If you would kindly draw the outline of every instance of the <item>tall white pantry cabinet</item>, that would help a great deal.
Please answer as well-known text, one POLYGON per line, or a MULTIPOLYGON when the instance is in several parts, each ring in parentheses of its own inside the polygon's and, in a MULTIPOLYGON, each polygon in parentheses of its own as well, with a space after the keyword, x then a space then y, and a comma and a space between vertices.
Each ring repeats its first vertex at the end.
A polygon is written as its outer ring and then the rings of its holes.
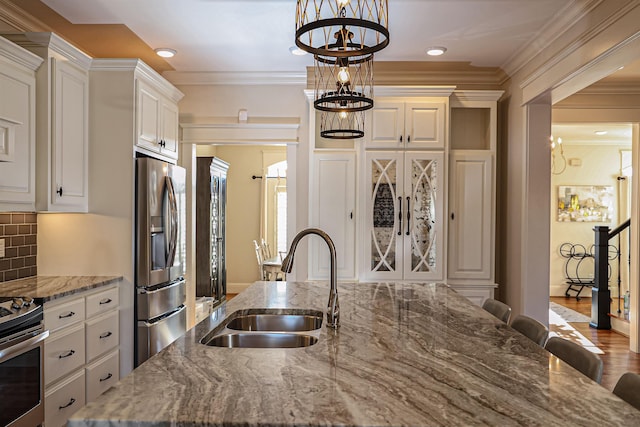
MULTIPOLYGON (((493 295, 495 286, 495 230, 497 102, 503 92, 491 90, 457 90, 451 86, 419 87, 376 87, 375 107, 367 112, 364 138, 357 140, 330 140, 320 137, 316 127, 319 115, 313 108, 313 92, 308 90, 311 136, 309 225, 327 231, 336 244, 339 280, 437 282, 446 283, 479 305, 493 295)), ((310 241, 308 280, 327 280, 329 271, 329 258, 321 242, 310 241)))

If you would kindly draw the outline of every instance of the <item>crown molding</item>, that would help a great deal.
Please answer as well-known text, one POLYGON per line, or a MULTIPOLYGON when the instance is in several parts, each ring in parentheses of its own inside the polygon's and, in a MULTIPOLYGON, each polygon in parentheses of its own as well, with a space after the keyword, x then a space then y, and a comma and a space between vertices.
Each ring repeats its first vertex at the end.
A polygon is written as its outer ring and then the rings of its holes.
MULTIPOLYGON (((568 45, 539 67, 520 84, 520 88, 524 88, 548 72, 560 63, 565 60, 605 30, 613 25, 632 10, 638 7, 637 2, 631 2, 619 9, 613 14, 588 31, 584 33, 577 39, 568 45)), ((622 43, 618 44, 615 48, 603 53, 596 62, 600 62, 614 51, 624 45, 632 42, 640 36, 636 34, 631 36, 622 43)), ((581 73, 587 68, 593 67, 595 63, 590 63, 574 71, 571 75, 567 76, 563 81, 567 81, 576 75, 581 73)), ((593 0, 587 4, 592 7, 585 7, 585 13, 575 19, 580 19, 586 14, 602 2, 604 0, 593 0)))
POLYGON ((373 90, 376 97, 383 96, 400 96, 415 97, 419 96, 430 97, 448 97, 453 93, 457 86, 399 86, 374 86, 373 90))
POLYGON ((162 75, 173 84, 178 85, 299 85, 303 86, 306 85, 306 72, 190 72, 166 71, 162 75))
POLYGON ((18 32, 41 31, 52 31, 52 29, 41 21, 28 14, 14 4, 6 0, 0 0, 0 20, 14 27, 18 32))
POLYGON ((33 71, 37 70, 44 60, 44 59, 34 54, 10 41, 0 37, 0 57, 5 57, 11 61, 27 68, 33 71))
POLYGON ((579 0, 574 0, 569 3, 561 10, 555 14, 554 19, 550 21, 539 30, 522 49, 510 57, 501 67, 505 71, 507 75, 511 76, 524 68, 532 59, 537 57, 573 25, 605 0, 591 0, 586 3, 579 0))
POLYGON ((181 133, 180 143, 195 144, 225 144, 248 145, 285 145, 298 144, 298 130, 300 126, 299 118, 279 118, 261 117, 251 118, 246 122, 237 122, 237 118, 219 117, 200 119, 197 123, 180 123, 181 133))
POLYGON ((24 33, 18 33, 2 34, 3 37, 24 48, 33 52, 42 57, 46 56, 48 58, 52 52, 63 57, 71 63, 87 71, 91 64, 92 58, 82 51, 53 32, 26 32, 24 33))
POLYGON ((105 59, 93 59, 91 64, 90 71, 113 71, 132 72, 152 82, 154 86, 174 101, 177 102, 183 98, 184 94, 180 91, 170 82, 143 61, 139 59, 117 58, 107 58, 105 59))

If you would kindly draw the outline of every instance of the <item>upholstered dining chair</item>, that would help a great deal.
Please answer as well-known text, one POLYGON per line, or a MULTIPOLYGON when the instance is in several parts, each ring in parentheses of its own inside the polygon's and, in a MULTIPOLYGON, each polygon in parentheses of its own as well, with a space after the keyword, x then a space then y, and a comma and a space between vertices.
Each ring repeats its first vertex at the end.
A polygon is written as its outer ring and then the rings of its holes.
POLYGON ((513 328, 540 346, 544 347, 548 337, 549 331, 546 326, 535 319, 525 315, 518 315, 511 321, 511 327, 513 328))
POLYGON ((484 310, 490 313, 502 321, 508 323, 510 318, 512 309, 506 304, 491 298, 485 300, 482 306, 484 310))
POLYGON ((554 336, 548 339, 545 348, 554 355, 596 382, 600 383, 602 378, 603 368, 603 363, 600 357, 596 354, 591 352, 580 345, 569 340, 554 336))
POLYGON ((632 372, 627 372, 620 377, 613 390, 614 394, 633 406, 639 410, 640 410, 640 375, 632 372))

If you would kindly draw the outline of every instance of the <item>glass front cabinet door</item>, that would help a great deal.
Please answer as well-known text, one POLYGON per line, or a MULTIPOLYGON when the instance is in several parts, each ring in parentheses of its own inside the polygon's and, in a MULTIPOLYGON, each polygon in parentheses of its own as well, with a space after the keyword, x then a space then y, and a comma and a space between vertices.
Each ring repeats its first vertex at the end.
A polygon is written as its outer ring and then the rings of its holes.
POLYGON ((443 187, 444 183, 442 175, 444 156, 442 152, 380 152, 368 151, 366 155, 365 201, 366 211, 366 231, 364 241, 363 273, 366 279, 377 280, 443 280, 443 187))

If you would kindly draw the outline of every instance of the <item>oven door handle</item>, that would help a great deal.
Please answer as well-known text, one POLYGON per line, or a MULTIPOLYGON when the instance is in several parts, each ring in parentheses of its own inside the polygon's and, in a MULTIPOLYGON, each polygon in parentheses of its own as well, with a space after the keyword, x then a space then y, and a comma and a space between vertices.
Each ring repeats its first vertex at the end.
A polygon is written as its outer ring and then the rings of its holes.
POLYGON ((31 347, 34 347, 49 336, 49 331, 47 330, 38 335, 27 339, 0 351, 0 363, 2 363, 16 355, 31 347))

